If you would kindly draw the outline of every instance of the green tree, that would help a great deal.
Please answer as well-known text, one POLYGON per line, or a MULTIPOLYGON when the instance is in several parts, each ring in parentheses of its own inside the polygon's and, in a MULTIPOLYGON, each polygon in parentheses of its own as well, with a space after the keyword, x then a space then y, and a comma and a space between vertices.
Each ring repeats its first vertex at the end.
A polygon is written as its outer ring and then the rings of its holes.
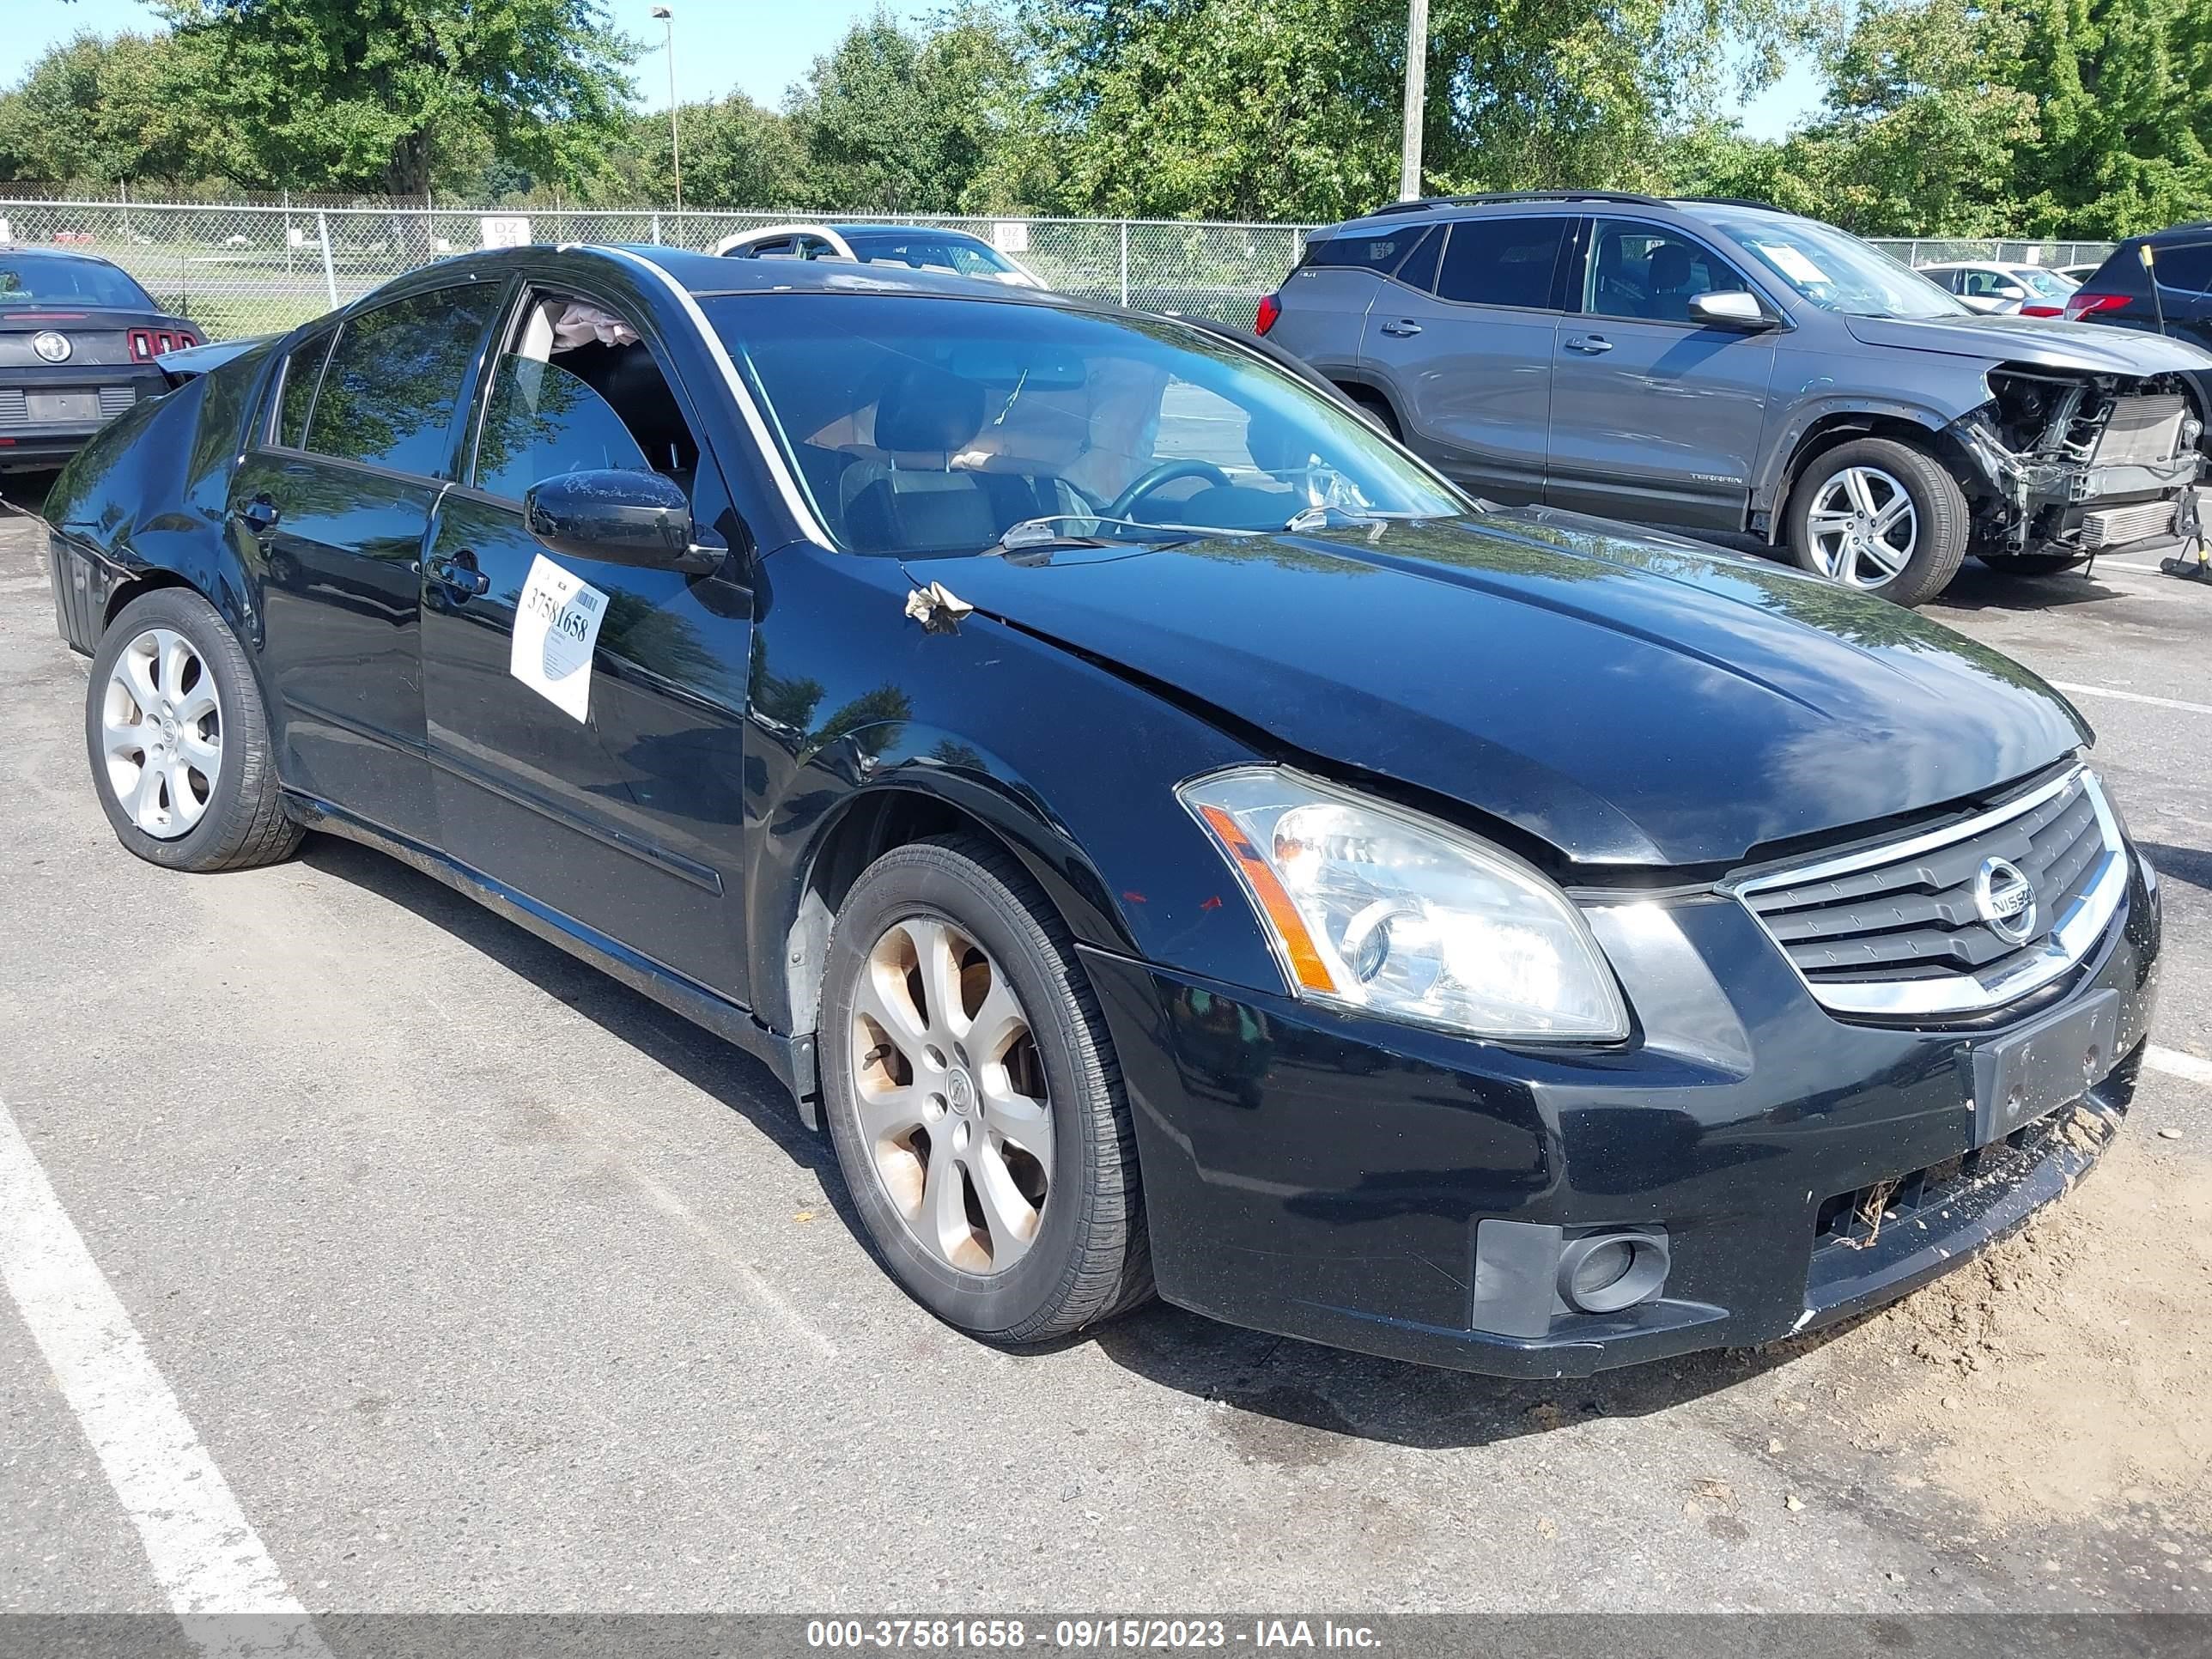
POLYGON ((2212 7, 2203 0, 2035 0, 2029 15, 2019 84, 2040 105, 2042 134, 2025 155, 2021 193, 2025 222, 2043 234, 2121 236, 2205 215, 2212 202, 2212 7))
POLYGON ((538 179, 575 185, 596 173, 605 149, 621 137, 633 86, 625 70, 639 48, 611 26, 600 0, 157 0, 180 49, 192 56, 198 89, 194 113, 222 138, 224 173, 249 187, 377 191, 412 198, 458 179, 474 179, 494 155, 525 168, 538 179))
POLYGON ((1023 68, 1015 33, 999 15, 985 6, 969 6, 945 15, 927 34, 909 33, 883 11, 854 26, 834 52, 816 61, 805 82, 793 88, 787 105, 789 118, 805 154, 809 192, 817 201, 852 211, 952 212, 970 205, 971 190, 981 183, 986 194, 1002 193, 1015 172, 1001 162, 1009 144, 1023 68))
MULTIPOLYGON (((1406 18, 1404 0, 1025 0, 1024 16, 1037 61, 1030 126, 1051 158, 1042 173, 1059 181, 1057 207, 1135 215, 1330 218, 1357 211, 1395 194, 1406 18)), ((1543 5, 1498 5, 1491 0, 1436 0, 1431 9, 1424 180, 1431 190, 1644 185, 1662 179, 1666 137, 1714 103, 1733 62, 1753 82, 1773 73, 1780 46, 1810 33, 1826 15, 1820 0, 1550 0, 1543 5)))
POLYGON ((198 112, 200 89, 194 82, 195 64, 168 37, 123 33, 106 40, 86 32, 48 51, 31 67, 21 86, 0 99, 0 177, 57 182, 133 180, 198 181, 219 171, 210 134, 198 112))

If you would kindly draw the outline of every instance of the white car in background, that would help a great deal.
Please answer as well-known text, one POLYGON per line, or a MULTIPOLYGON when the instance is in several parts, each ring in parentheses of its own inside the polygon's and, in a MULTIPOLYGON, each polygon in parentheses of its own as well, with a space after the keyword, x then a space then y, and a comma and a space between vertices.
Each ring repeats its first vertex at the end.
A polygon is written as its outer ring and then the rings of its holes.
POLYGON ((768 226, 738 233, 718 241, 714 252, 723 257, 762 258, 838 259, 939 272, 1041 289, 1048 286, 1034 273, 985 240, 961 231, 933 228, 866 223, 789 223, 768 226))
POLYGON ((1957 261, 1932 263, 1915 267, 1920 273, 1958 296, 1972 309, 1989 314, 2015 314, 2032 317, 2059 317, 2066 300, 2080 284, 2049 267, 2006 262, 1957 261))

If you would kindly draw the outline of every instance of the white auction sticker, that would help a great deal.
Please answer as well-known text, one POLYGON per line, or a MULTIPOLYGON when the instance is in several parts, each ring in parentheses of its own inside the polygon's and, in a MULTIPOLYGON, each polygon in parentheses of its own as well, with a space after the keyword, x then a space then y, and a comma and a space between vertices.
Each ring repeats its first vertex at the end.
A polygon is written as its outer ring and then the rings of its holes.
POLYGON ((541 554, 536 556, 518 603, 513 632, 510 671, 514 677, 580 721, 587 719, 593 652, 606 608, 606 595, 541 554))

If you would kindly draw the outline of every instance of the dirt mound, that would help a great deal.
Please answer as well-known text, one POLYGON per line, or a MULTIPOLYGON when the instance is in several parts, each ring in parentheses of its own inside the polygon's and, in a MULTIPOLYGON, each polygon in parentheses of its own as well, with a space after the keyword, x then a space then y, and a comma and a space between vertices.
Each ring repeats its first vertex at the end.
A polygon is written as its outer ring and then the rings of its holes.
POLYGON ((1815 1361, 1856 1445, 1917 1458, 1929 1480, 1978 1504, 1998 1523, 2087 1516, 2118 1503, 2153 1503, 2173 1523, 2212 1531, 2212 1165, 2185 1154, 2163 1153, 2125 1130, 2085 1181, 2008 1242, 1825 1345, 1815 1361))

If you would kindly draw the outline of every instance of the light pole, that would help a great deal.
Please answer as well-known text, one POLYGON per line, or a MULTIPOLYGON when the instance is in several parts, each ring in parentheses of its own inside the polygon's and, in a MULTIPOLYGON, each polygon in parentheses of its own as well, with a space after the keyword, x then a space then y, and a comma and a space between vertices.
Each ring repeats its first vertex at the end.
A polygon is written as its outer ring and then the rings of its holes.
POLYGON ((664 22, 665 28, 665 50, 668 64, 672 154, 676 210, 679 215, 683 208, 680 158, 678 145, 676 61, 673 52, 673 23, 672 9, 665 5, 655 5, 651 9, 650 16, 664 22))
POLYGON ((1428 0, 1409 0, 1403 115, 1401 183, 1401 200, 1417 200, 1421 195, 1423 121, 1425 88, 1425 63, 1428 28, 1428 0))

